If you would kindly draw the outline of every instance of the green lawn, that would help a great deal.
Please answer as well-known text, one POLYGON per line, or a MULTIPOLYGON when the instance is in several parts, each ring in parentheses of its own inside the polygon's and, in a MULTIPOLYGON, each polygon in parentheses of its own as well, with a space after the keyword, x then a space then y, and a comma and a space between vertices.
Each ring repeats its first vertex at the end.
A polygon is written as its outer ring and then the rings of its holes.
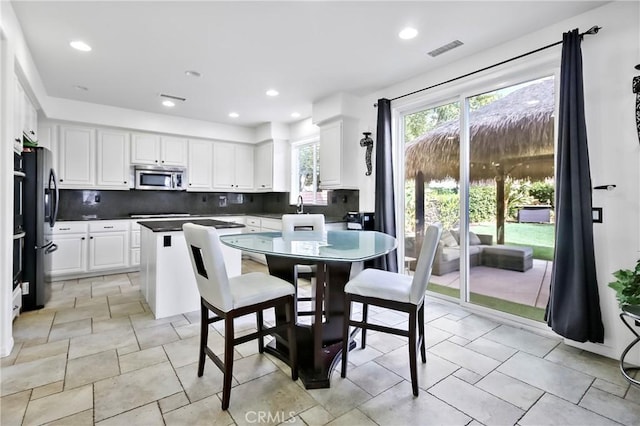
MULTIPOLYGON (((533 258, 552 261, 554 248, 554 224, 512 223, 509 222, 505 224, 505 244, 527 246, 533 248, 533 258)), ((496 240, 496 227, 495 223, 482 223, 480 224, 474 224, 470 225, 470 230, 476 233, 493 235, 495 244, 496 240)))

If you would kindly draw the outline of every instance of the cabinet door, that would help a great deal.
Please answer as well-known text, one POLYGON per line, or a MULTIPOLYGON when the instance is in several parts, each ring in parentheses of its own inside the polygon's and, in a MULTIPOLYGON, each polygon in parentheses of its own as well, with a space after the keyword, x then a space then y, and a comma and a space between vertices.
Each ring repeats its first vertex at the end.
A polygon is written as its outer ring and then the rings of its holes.
POLYGON ((235 145, 235 190, 252 190, 254 187, 254 172, 253 174, 254 167, 253 146, 249 145, 235 145))
POLYGON ((70 234, 54 235, 52 238, 58 249, 49 255, 45 256, 50 256, 50 272, 52 276, 56 276, 60 275, 82 273, 87 271, 87 244, 86 233, 80 234, 70 234))
POLYGON ((14 87, 13 110, 13 130, 12 137, 14 148, 17 152, 22 152, 23 139, 22 138, 24 124, 23 123, 24 116, 23 115, 23 110, 24 92, 16 76, 14 78, 14 87))
POLYGON ((128 266, 128 259, 130 252, 128 241, 128 232, 123 231, 113 232, 91 233, 89 239, 89 270, 116 269, 128 266))
POLYGON ((160 138, 158 135, 146 134, 135 134, 132 136, 131 151, 131 163, 135 164, 158 165, 160 164, 160 138))
POLYGON ((95 141, 94 130, 90 128, 72 127, 61 126, 60 131, 58 161, 58 168, 60 188, 89 188, 95 186, 95 141))
POLYGON ((336 122, 320 127, 320 183, 321 187, 329 187, 342 185, 341 178, 342 166, 341 162, 342 150, 342 122, 336 122))
POLYGON ((111 189, 129 189, 129 173, 130 159, 129 134, 125 132, 106 130, 99 130, 97 137, 97 185, 111 189))
POLYGON ((37 111, 27 94, 23 90, 23 133, 30 141, 34 142, 38 142, 37 131, 37 111))
POLYGON ((254 158, 255 168, 255 189, 259 191, 271 189, 273 186, 273 142, 262 144, 255 148, 255 154, 254 158))
POLYGON ((167 166, 175 166, 186 167, 187 163, 187 139, 183 138, 161 136, 161 164, 167 166))
POLYGON ((213 143, 208 141, 198 141, 190 140, 188 144, 188 164, 187 168, 188 180, 187 191, 208 191, 212 189, 212 171, 213 149, 213 143))
POLYGON ((235 147, 233 144, 223 143, 215 143, 213 150, 213 188, 228 191, 235 189, 235 147))

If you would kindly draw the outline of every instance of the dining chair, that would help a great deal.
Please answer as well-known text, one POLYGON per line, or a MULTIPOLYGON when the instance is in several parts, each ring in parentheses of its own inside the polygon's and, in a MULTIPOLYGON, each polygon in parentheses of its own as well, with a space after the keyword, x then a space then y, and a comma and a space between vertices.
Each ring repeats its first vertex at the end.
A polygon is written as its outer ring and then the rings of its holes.
POLYGON ((424 300, 426 288, 431 275, 431 269, 435 253, 441 232, 440 224, 428 225, 414 275, 410 276, 376 269, 365 269, 348 282, 345 286, 344 316, 341 377, 346 377, 348 358, 348 352, 351 336, 349 332, 350 325, 361 329, 362 334, 361 347, 366 347, 366 330, 369 329, 385 333, 408 337, 409 359, 413 395, 418 396, 418 388, 416 352, 420 350, 422 362, 426 364, 426 351, 424 337, 424 300), (383 326, 378 324, 368 323, 367 313, 368 305, 372 305, 408 313, 409 317, 408 330, 383 326), (351 302, 359 302, 363 305, 361 322, 351 319, 351 302), (416 333, 416 323, 418 329, 416 333))
POLYGON ((257 338, 259 353, 264 353, 264 335, 272 335, 288 348, 292 380, 298 380, 297 350, 295 336, 294 287, 288 282, 264 273, 254 272, 229 278, 226 271, 218 233, 214 227, 207 227, 186 222, 182 227, 201 299, 201 326, 198 368, 198 377, 203 377, 205 356, 206 354, 223 373, 223 386, 222 409, 225 410, 229 407, 235 346, 257 338), (207 346, 209 325, 224 319, 224 362, 207 346), (241 316, 256 313, 257 325, 257 332, 236 338, 234 331, 234 319, 241 316), (286 321, 274 327, 264 328, 263 311, 281 306, 286 314, 286 321), (278 333, 287 330, 287 340, 282 339, 278 333), (215 314, 210 317, 209 312, 215 314))
MULTIPOLYGON (((323 214, 286 214, 282 216, 282 235, 286 236, 299 231, 311 231, 319 233, 324 233, 325 229, 325 218, 323 214)), ((316 265, 294 265, 294 281, 296 288, 296 297, 297 295, 297 288, 298 278, 309 279, 314 286, 317 270, 316 265)), ((307 316, 315 314, 312 310, 306 311, 298 311, 296 305, 296 315, 307 316)), ((312 301, 312 297, 297 297, 297 301, 304 302, 312 301)), ((323 295, 327 300, 326 288, 323 295)))

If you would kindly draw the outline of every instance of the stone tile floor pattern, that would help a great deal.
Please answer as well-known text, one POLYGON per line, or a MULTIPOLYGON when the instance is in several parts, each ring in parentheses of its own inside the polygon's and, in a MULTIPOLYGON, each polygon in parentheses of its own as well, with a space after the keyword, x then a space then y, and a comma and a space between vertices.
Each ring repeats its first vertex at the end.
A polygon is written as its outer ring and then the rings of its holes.
MULTIPOLYGON (((1 359, 1 425, 229 425, 262 424, 333 425, 640 425, 640 389, 630 386, 619 373, 617 362, 564 345, 560 340, 542 336, 488 319, 429 298, 426 305, 427 364, 419 364, 420 397, 412 397, 406 340, 371 331, 367 349, 351 351, 347 378, 343 380, 335 370, 330 389, 306 390, 300 381, 291 382, 287 365, 270 356, 258 354, 255 340, 236 347, 230 410, 220 411, 222 373, 208 360, 203 378, 196 375, 199 322, 199 312, 155 320, 139 290, 139 274, 131 273, 54 283, 52 299, 43 310, 25 313, 14 322, 15 347, 10 355, 1 359)), ((383 324, 406 325, 406 320, 393 312, 371 309, 370 317, 383 324)), ((217 323, 210 334, 210 348, 221 354, 224 341, 217 323)), ((238 318, 237 333, 245 333, 255 328, 254 317, 238 318)), ((244 271, 265 269, 255 262, 244 261, 244 271)))

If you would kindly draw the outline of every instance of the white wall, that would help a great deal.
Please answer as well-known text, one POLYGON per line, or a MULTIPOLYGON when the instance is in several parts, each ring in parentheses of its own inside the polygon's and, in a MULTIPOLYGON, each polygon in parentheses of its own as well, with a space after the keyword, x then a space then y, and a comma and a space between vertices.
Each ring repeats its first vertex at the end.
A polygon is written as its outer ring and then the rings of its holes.
MULTIPOLYGON (((640 62, 640 4, 636 2, 614 2, 489 50, 367 96, 364 100, 372 108, 363 115, 362 122, 367 123, 375 130, 376 112, 372 105, 379 98, 392 98, 476 70, 562 39, 562 33, 577 28, 582 32, 595 25, 603 27, 599 34, 585 37, 582 46, 584 70, 585 108, 593 185, 617 184, 615 191, 593 191, 593 206, 603 207, 603 224, 594 224, 594 237, 602 315, 605 328, 605 341, 604 345, 569 343, 616 359, 632 337, 618 319, 619 310, 612 290, 607 285, 612 279, 612 272, 621 268, 633 268, 640 254, 640 146, 636 132, 633 111, 635 99, 631 91, 631 79, 640 73, 633 68, 640 62)), ((418 98, 434 100, 472 87, 475 80, 488 80, 487 73, 399 101, 391 102, 394 109, 399 105, 406 107, 418 98)), ((561 48, 557 47, 513 65, 521 69, 559 66, 561 48)), ((374 200, 373 187, 362 185, 360 194, 361 204, 372 205, 374 200)), ((398 156, 403 155, 399 148, 398 156)))

